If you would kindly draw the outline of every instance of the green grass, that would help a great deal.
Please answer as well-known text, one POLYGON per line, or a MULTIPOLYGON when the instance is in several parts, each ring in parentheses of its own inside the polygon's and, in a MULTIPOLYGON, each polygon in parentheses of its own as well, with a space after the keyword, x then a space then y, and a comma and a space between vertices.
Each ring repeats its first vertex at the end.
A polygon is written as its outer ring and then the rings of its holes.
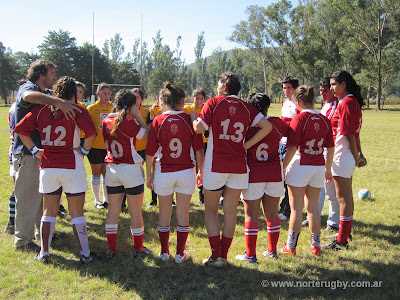
MULTIPOLYGON (((390 111, 365 110, 361 137, 363 151, 368 161, 367 167, 356 170, 353 183, 354 197, 360 188, 368 188, 372 194, 372 199, 368 201, 355 200, 355 212, 353 226, 353 240, 348 251, 333 253, 325 250, 320 257, 313 257, 309 250, 310 237, 307 229, 302 229, 296 257, 283 257, 273 262, 262 257, 267 239, 265 220, 260 216, 260 231, 257 243, 258 265, 236 262, 234 256, 243 252, 245 248, 243 208, 239 208, 237 229, 228 258, 231 263, 230 267, 220 270, 203 267, 201 261, 208 256, 210 251, 204 224, 204 208, 197 206, 198 194, 193 195, 190 215, 191 231, 186 245, 194 260, 179 266, 174 263, 161 264, 157 256, 160 249, 156 227, 158 216, 158 208, 147 208, 151 196, 146 188, 143 212, 145 223, 145 245, 154 250, 154 255, 144 260, 133 259, 132 244, 129 228, 129 215, 121 213, 118 241, 118 255, 115 261, 109 262, 104 259, 82 267, 78 261, 78 249, 68 219, 57 219, 56 230, 66 232, 66 238, 52 242, 52 265, 43 265, 32 260, 34 255, 15 251, 13 247, 13 237, 0 232, 0 298, 110 299, 119 298, 125 299, 156 298, 166 299, 185 298, 217 299, 230 298, 238 299, 291 298, 399 298, 400 292, 398 282, 400 275, 400 202, 399 133, 400 111, 395 107, 390 111), (382 281, 381 288, 302 288, 272 287, 270 281, 299 281, 302 285, 309 281, 324 281, 335 282, 339 280, 349 282, 382 281), (269 287, 261 286, 262 280, 270 283, 269 287)), ((2 166, 0 180, 0 225, 8 221, 8 196, 11 190, 12 180, 8 175, 8 160, 7 153, 9 145, 7 122, 7 108, 1 107, 0 112, 0 162, 2 166)), ((107 248, 104 226, 106 212, 94 210, 92 193, 88 191, 86 203, 90 248, 102 254, 107 248)), ((176 222, 173 214, 170 248, 174 252, 176 245, 176 222)), ((285 241, 287 236, 287 222, 283 222, 279 246, 285 241)), ((280 104, 274 104, 271 108, 271 115, 279 115, 280 104)), ((328 206, 325 202, 321 224, 326 224, 328 206)))

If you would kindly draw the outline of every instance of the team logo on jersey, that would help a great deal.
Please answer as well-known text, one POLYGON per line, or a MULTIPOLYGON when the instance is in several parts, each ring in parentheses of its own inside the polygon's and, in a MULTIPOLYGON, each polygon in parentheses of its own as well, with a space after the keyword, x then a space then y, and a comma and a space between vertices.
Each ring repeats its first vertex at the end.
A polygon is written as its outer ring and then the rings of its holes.
POLYGON ((229 112, 231 116, 235 115, 236 111, 236 107, 234 106, 230 106, 229 108, 229 112))
POLYGON ((317 123, 315 123, 314 126, 314 130, 318 132, 320 129, 320 125, 317 123))
POLYGON ((178 125, 174 124, 172 124, 170 128, 171 128, 171 130, 172 134, 176 135, 178 131, 178 125))

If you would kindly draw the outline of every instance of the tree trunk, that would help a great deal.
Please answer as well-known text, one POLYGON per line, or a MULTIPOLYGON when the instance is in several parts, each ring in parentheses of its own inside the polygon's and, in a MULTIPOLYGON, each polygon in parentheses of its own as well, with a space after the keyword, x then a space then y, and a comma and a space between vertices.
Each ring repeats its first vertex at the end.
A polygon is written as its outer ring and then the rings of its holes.
POLYGON ((371 93, 371 84, 369 84, 368 89, 366 103, 368 109, 369 107, 369 101, 371 93))

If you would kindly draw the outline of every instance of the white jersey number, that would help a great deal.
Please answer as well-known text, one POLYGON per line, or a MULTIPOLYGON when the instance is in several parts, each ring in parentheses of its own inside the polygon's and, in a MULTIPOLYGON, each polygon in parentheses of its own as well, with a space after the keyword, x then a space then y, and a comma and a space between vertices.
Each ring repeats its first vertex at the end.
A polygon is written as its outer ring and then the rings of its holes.
POLYGON ((105 141, 105 145, 108 150, 109 148, 109 150, 114 158, 121 158, 123 155, 123 147, 118 141, 114 140, 113 140, 110 147, 108 147, 108 143, 109 142, 105 141))
POLYGON ((182 152, 182 145, 181 141, 177 138, 173 138, 170 142, 169 144, 170 150, 173 152, 169 155, 173 158, 179 158, 182 152))
POLYGON ((256 152, 256 156, 257 160, 262 161, 267 161, 268 159, 268 154, 267 149, 270 147, 267 144, 263 143, 261 143, 257 148, 256 152))
POLYGON ((308 148, 304 150, 304 154, 305 153, 312 155, 317 155, 321 154, 323 150, 322 146, 324 141, 324 138, 321 138, 317 145, 318 149, 316 150, 313 149, 316 140, 314 139, 311 140, 306 143, 306 144, 308 147, 308 148))
POLYGON ((240 122, 236 122, 233 126, 236 130, 234 135, 229 135, 227 134, 229 125, 230 123, 230 119, 226 119, 226 120, 221 122, 223 133, 219 135, 219 139, 226 140, 231 140, 234 142, 238 143, 242 141, 243 139, 244 124, 240 122))
POLYGON ((48 126, 42 129, 42 131, 45 135, 45 136, 44 140, 41 141, 42 145, 55 146, 64 146, 67 144, 66 143, 63 139, 65 138, 66 134, 66 129, 62 126, 57 126, 54 131, 57 134, 59 134, 57 138, 53 141, 50 140, 51 130, 51 125, 48 125, 48 126))

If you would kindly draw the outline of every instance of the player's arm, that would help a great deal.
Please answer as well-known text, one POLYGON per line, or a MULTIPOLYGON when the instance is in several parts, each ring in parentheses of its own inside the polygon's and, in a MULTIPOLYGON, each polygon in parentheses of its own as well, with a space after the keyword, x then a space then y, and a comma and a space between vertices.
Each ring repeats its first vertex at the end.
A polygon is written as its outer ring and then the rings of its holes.
POLYGON ((284 174, 288 165, 292 159, 297 150, 297 147, 295 146, 290 146, 286 148, 288 149, 287 150, 284 159, 283 164, 283 166, 284 174))
POLYGON ((148 126, 141 115, 139 109, 136 105, 134 105, 131 107, 131 111, 132 115, 137 121, 142 128, 145 129, 145 133, 141 139, 142 140, 147 140, 149 132, 149 128, 148 126))
POLYGON ((40 159, 41 159, 44 151, 43 149, 39 149, 34 143, 31 137, 26 135, 23 135, 19 134, 19 136, 21 140, 25 146, 32 154, 32 156, 36 157, 40 159))
POLYGON ((35 91, 27 91, 23 93, 23 100, 27 102, 35 104, 50 105, 58 107, 65 115, 67 119, 71 118, 75 118, 75 111, 82 112, 78 105, 69 100, 65 100, 45 94, 41 92, 35 91))
POLYGON ((154 156, 149 156, 151 155, 146 154, 146 184, 149 189, 154 190, 154 172, 153 170, 154 156))
POLYGON ((363 167, 367 165, 367 161, 362 152, 361 147, 361 142, 360 137, 359 135, 358 142, 358 147, 360 150, 360 154, 359 154, 360 156, 359 160, 356 164, 357 167, 363 167))
POLYGON ((259 122, 256 124, 260 129, 252 138, 248 140, 244 143, 244 147, 246 150, 248 149, 260 141, 271 132, 273 127, 272 126, 270 122, 266 119, 265 118, 261 118, 259 122))
POLYGON ((355 160, 356 164, 357 167, 360 161, 360 156, 357 149, 357 144, 356 139, 354 134, 350 134, 352 135, 347 135, 345 136, 349 144, 350 149, 355 160))
POLYGON ((191 110, 190 113, 191 120, 193 124, 193 128, 194 130, 197 134, 201 134, 205 132, 206 130, 206 129, 201 121, 198 117, 196 110, 191 110))
POLYGON ((327 148, 327 154, 325 164, 325 183, 328 183, 332 181, 332 174, 331 170, 334 154, 334 147, 329 147, 331 148, 327 148))
POLYGON ((197 186, 201 186, 203 183, 203 174, 204 156, 204 149, 199 149, 201 150, 196 150, 195 153, 196 164, 198 172, 196 176, 196 178, 197 186))

